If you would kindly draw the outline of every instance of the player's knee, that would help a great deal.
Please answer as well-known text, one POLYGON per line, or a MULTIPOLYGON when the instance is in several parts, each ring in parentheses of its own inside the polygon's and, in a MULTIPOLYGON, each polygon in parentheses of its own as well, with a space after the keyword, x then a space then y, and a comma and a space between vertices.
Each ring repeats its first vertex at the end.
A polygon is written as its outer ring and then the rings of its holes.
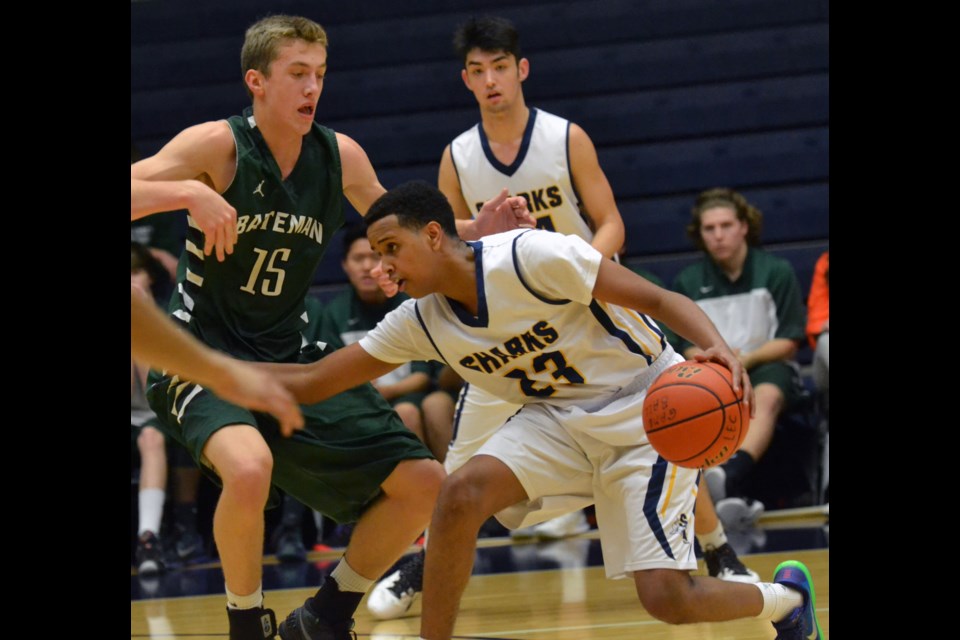
POLYGON ((240 458, 232 460, 229 464, 217 469, 224 485, 224 490, 229 490, 244 496, 253 503, 260 503, 261 498, 265 502, 270 486, 273 467, 273 460, 268 450, 264 452, 253 452, 240 458))
POLYGON ((783 408, 785 400, 783 392, 776 385, 764 383, 759 385, 755 389, 755 397, 756 409, 758 416, 769 416, 773 421, 783 408))
POLYGON ((158 430, 148 427, 144 427, 141 431, 137 438, 137 444, 141 454, 158 453, 164 449, 165 443, 164 436, 158 430))
POLYGON ((394 405, 394 409, 406 427, 410 430, 419 435, 423 433, 423 423, 420 409, 412 403, 405 402, 394 405))
POLYGON ((456 473, 447 477, 441 489, 437 507, 456 519, 467 521, 474 520, 481 523, 492 514, 484 503, 484 491, 468 474, 456 473))
POLYGON ((696 607, 692 599, 693 581, 687 572, 669 570, 636 571, 634 575, 638 597, 645 610, 657 619, 670 624, 683 624, 697 621, 696 607))

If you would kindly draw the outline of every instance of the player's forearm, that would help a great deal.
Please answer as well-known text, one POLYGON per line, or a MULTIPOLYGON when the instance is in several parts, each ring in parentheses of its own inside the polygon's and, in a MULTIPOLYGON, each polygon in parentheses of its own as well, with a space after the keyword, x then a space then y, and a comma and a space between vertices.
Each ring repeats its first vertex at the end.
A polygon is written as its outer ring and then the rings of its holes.
POLYGON ((399 381, 394 384, 376 387, 388 401, 403 395, 425 391, 429 388, 430 381, 428 374, 421 372, 416 372, 399 381))
POLYGON ((154 368, 167 370, 184 376, 202 385, 206 385, 215 380, 230 363, 227 359, 190 336, 168 319, 152 301, 132 291, 131 300, 131 355, 133 359, 149 365, 154 368))
POLYGON ((603 254, 605 258, 611 258, 618 253, 624 242, 624 228, 622 222, 618 220, 612 220, 601 225, 596 231, 591 244, 592 246, 603 254))
POLYGON ((797 343, 789 339, 780 338, 768 341, 755 350, 741 356, 741 361, 746 368, 750 369, 762 364, 784 360, 790 360, 795 356, 797 349, 797 343))
POLYGON ((300 404, 311 404, 325 400, 339 393, 375 379, 394 369, 399 365, 382 362, 368 355, 358 344, 354 343, 327 356, 317 362, 305 364, 256 363, 258 367, 266 369, 285 387, 291 392, 300 404))
POLYGON ((194 181, 156 181, 131 178, 131 220, 135 220, 157 212, 172 211, 182 209, 188 209, 192 203, 192 190, 201 183, 194 181))
MULTIPOLYGON (((714 324, 698 305, 689 298, 675 292, 664 290, 663 298, 659 310, 652 314, 656 320, 661 320, 678 335, 691 343, 700 351, 705 351, 713 347, 727 349, 729 348, 714 324)), ((689 347, 685 352, 690 352, 689 347)))

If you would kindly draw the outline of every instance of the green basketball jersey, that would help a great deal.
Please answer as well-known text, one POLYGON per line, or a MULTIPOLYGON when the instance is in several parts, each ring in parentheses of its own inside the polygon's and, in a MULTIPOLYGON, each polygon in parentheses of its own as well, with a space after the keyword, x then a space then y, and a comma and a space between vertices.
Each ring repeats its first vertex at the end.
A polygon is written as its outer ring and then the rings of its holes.
POLYGON ((342 168, 334 131, 315 123, 304 139, 300 157, 285 181, 255 122, 250 106, 242 114, 228 119, 237 147, 236 177, 222 195, 238 212, 238 240, 233 253, 222 262, 203 254, 204 236, 190 217, 185 249, 178 268, 178 290, 171 301, 170 311, 205 343, 243 359, 265 361, 294 361, 302 345, 301 331, 305 328, 305 299, 315 271, 333 235, 344 222, 342 202, 342 168))

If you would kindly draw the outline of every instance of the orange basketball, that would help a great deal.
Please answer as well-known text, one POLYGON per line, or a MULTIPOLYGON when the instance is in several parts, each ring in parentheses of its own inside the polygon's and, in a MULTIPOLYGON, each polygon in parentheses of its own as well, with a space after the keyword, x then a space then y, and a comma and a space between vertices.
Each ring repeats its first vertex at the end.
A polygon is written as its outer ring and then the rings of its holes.
POLYGON ((731 372, 720 364, 690 360, 672 366, 663 372, 648 389, 643 408, 644 427, 650 443, 663 458, 679 466, 690 468, 710 467, 723 463, 737 450, 746 435, 749 424, 749 410, 742 400, 742 389, 739 395, 734 393, 731 372))

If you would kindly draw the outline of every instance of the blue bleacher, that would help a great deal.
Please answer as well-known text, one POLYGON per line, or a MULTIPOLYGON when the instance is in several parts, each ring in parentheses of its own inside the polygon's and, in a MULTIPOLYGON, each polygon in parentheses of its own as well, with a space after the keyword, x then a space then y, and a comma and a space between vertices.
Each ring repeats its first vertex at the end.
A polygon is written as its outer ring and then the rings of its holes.
MULTIPOLYGON (((827 1, 753 0, 601 0, 585 2, 540 2, 533 0, 464 0, 455 4, 440 0, 401 4, 377 0, 361 3, 295 0, 211 0, 200 5, 182 0, 141 0, 131 4, 131 136, 145 156, 153 153, 185 126, 236 114, 249 103, 239 68, 239 51, 246 26, 269 12, 312 16, 330 29, 330 68, 317 120, 356 139, 366 150, 386 187, 411 179, 436 180, 437 164, 445 144, 479 119, 473 98, 463 86, 450 40, 454 26, 473 13, 494 13, 512 19, 521 31, 524 50, 531 60, 531 75, 524 87, 528 103, 572 119, 591 135, 627 226, 629 258, 668 268, 692 248, 683 231, 695 193, 707 187, 728 186, 739 190, 765 212, 764 243, 776 247, 825 247, 829 234, 829 6, 827 1)), ((319 287, 334 287, 344 282, 335 242, 314 282, 319 287)), ((811 272, 814 258, 810 251, 785 251, 799 272, 811 272)))

